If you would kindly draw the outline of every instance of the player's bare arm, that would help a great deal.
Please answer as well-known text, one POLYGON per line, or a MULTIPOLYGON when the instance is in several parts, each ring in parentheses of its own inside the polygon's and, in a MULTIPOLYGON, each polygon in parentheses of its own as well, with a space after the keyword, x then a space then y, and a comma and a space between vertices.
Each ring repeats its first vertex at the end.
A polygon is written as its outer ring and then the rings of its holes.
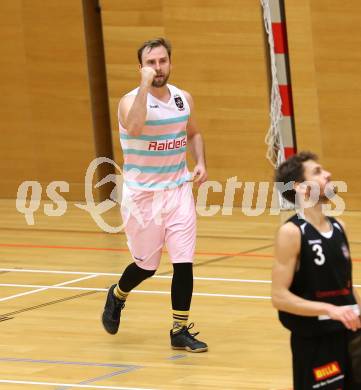
POLYGON ((120 101, 118 111, 118 118, 121 124, 127 131, 129 135, 136 136, 140 135, 146 119, 147 111, 147 96, 156 73, 154 69, 150 67, 143 67, 140 69, 141 79, 139 89, 136 96, 124 96, 120 101))

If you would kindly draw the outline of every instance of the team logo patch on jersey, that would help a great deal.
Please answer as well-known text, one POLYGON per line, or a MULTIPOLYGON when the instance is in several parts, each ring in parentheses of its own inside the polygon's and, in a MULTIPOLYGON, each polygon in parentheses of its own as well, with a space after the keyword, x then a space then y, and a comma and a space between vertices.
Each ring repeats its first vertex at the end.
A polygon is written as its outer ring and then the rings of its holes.
POLYGON ((322 244, 322 240, 318 239, 314 240, 308 240, 308 243, 311 245, 318 244, 322 244))
POLYGON ((319 367, 313 369, 314 376, 317 382, 318 381, 324 380, 337 375, 341 373, 341 370, 337 360, 326 365, 319 367))
POLYGON ((182 148, 182 147, 186 147, 187 143, 186 137, 185 137, 181 139, 176 139, 169 141, 170 140, 164 141, 153 141, 149 142, 148 149, 148 150, 153 151, 164 151, 182 148))
POLYGON ((350 254, 348 248, 346 244, 343 244, 341 247, 341 249, 345 258, 350 259, 350 254))
POLYGON ((175 103, 178 108, 179 111, 183 111, 185 108, 184 109, 184 104, 182 99, 181 96, 177 95, 175 95, 174 98, 175 103))

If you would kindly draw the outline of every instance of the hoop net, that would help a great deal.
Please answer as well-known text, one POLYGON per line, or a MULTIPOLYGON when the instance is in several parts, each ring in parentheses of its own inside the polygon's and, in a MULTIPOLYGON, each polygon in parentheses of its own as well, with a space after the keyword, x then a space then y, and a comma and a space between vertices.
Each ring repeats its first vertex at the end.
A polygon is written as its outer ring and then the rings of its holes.
MULTIPOLYGON (((268 38, 270 57, 271 78, 270 109, 270 125, 265 138, 265 142, 267 146, 266 157, 274 168, 277 168, 285 159, 284 145, 282 140, 281 125, 280 125, 283 118, 282 109, 282 100, 280 95, 279 86, 277 75, 276 58, 275 53, 271 14, 269 0, 260 0, 263 10, 264 25, 268 38)), ((279 205, 281 210, 287 210, 294 209, 294 205, 293 205, 287 201, 279 194, 279 205)))

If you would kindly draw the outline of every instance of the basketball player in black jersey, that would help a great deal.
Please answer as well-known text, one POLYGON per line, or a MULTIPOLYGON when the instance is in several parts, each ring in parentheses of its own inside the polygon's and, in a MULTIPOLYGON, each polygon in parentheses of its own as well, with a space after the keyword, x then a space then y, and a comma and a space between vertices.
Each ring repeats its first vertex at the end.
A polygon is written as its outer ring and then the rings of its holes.
POLYGON ((317 162, 317 156, 309 152, 302 152, 281 164, 276 173, 275 182, 292 183, 292 187, 281 195, 289 201, 296 204, 297 213, 281 226, 276 237, 275 250, 275 261, 272 277, 272 302, 275 308, 279 310, 279 318, 282 324, 291 331, 291 347, 293 359, 293 372, 294 390, 348 390, 361 389, 361 384, 356 384, 353 378, 348 350, 349 334, 361 328, 360 315, 361 299, 352 284, 352 266, 344 224, 340 221, 323 214, 322 207, 328 200, 328 191, 334 193, 331 181, 331 175, 317 162), (313 194, 317 194, 317 199, 312 199, 313 194))

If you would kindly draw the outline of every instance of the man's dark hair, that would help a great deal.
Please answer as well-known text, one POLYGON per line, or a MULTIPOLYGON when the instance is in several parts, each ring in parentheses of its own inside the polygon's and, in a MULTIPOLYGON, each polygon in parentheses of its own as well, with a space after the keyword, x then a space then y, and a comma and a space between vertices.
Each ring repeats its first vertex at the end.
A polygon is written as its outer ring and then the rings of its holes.
POLYGON ((160 37, 144 42, 138 50, 138 52, 137 52, 139 64, 142 65, 142 54, 144 50, 144 49, 149 48, 149 50, 151 50, 156 47, 163 46, 167 51, 170 60, 171 58, 171 45, 170 43, 167 39, 160 37))
MULTIPOLYGON (((304 168, 303 163, 310 160, 317 161, 319 157, 313 153, 308 151, 304 151, 297 154, 291 157, 285 161, 276 169, 275 176, 275 183, 282 183, 285 185, 291 182, 297 182, 301 183, 305 180, 304 175, 304 168)), ((288 189, 285 191, 280 189, 283 197, 288 201, 294 204, 295 200, 296 193, 294 189, 288 189)))

